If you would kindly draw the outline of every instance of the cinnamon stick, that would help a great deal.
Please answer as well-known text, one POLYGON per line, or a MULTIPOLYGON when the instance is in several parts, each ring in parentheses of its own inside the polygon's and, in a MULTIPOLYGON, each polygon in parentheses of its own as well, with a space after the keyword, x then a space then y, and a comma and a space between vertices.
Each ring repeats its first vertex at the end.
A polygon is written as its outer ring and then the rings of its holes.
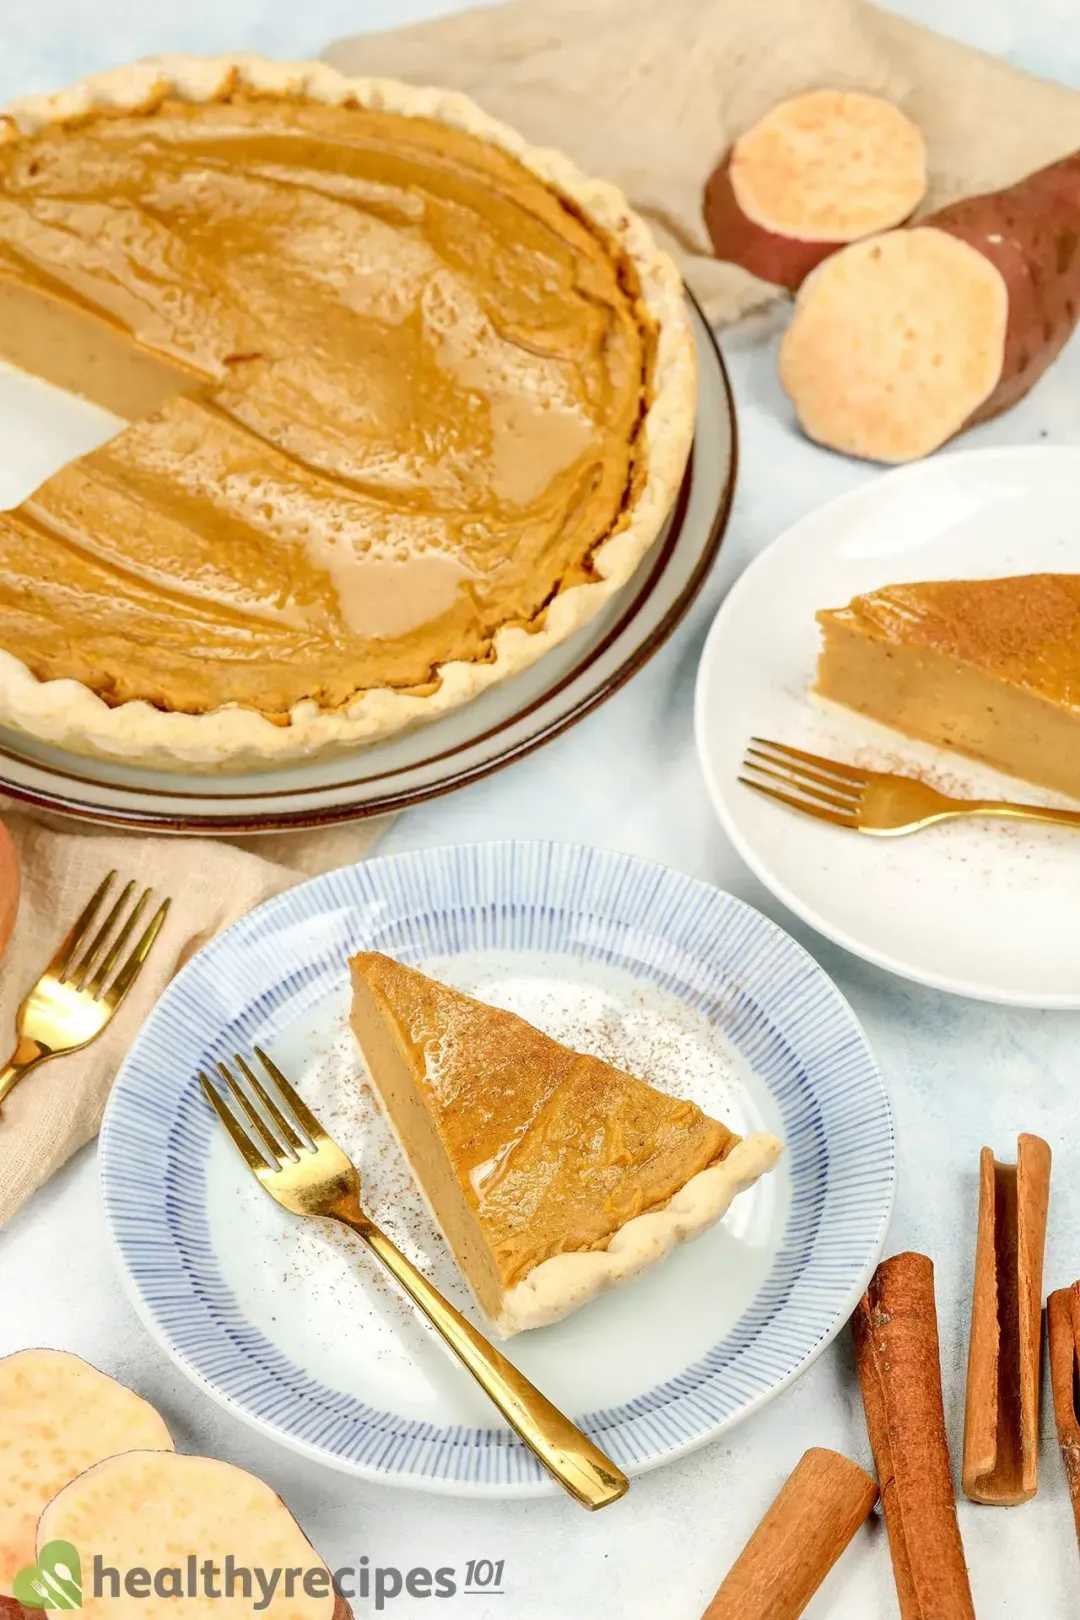
POLYGON ((1042 1281, 1052 1154, 1045 1140, 1026 1133, 1019 1138, 1016 1165, 998 1163, 989 1147, 982 1150, 980 1165, 980 1194, 969 1354, 962 1482, 966 1496, 978 1503, 1015 1506, 1033 1497, 1037 1490, 1042 1281))
POLYGON ((902 1620, 974 1620, 974 1609, 957 1518, 946 1437, 940 1371, 940 1358, 932 1262, 920 1253, 904 1253, 880 1264, 852 1320, 858 1370, 868 1429, 876 1464, 902 1620))
POLYGON ((806 1452, 775 1499, 706 1610, 702 1620, 797 1620, 878 1499, 877 1485, 866 1472, 844 1456, 827 1449, 813 1448, 806 1452))
POLYGON ((1080 1415, 1077 1411, 1077 1382, 1080 1371, 1080 1282, 1051 1293, 1047 1302, 1050 1374, 1057 1432, 1079 1541, 1080 1537, 1080 1415))

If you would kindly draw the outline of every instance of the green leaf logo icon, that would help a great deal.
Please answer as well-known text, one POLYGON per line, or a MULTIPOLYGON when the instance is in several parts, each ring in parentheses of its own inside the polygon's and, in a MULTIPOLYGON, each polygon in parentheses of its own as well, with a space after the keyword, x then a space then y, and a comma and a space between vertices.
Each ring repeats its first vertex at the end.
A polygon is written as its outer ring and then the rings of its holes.
POLYGON ((65 1541, 55 1539, 45 1545, 36 1564, 28 1566, 17 1573, 14 1581, 14 1594, 17 1600, 28 1608, 78 1610, 82 1604, 81 1565, 79 1554, 73 1545, 65 1541))

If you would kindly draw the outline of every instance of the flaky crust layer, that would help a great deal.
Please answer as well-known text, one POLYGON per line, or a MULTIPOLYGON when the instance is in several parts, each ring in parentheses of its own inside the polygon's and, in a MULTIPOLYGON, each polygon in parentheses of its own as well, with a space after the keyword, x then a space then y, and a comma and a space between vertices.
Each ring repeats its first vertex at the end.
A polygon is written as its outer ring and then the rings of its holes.
POLYGON ((342 710, 327 711, 308 701, 294 706, 288 725, 277 725, 253 710, 232 706, 198 715, 162 711, 140 700, 112 707, 74 679, 39 681, 21 661, 0 649, 0 721, 60 747, 167 769, 260 769, 377 740, 446 713, 529 666, 591 619, 634 572, 662 529, 679 489, 692 441, 696 396, 696 354, 679 272, 614 185, 589 178, 557 150, 531 147, 512 128, 490 117, 463 94, 378 78, 349 78, 322 62, 280 63, 244 54, 215 58, 167 56, 85 78, 56 95, 27 97, 11 104, 0 118, 0 142, 109 107, 130 111, 147 109, 169 94, 200 103, 224 98, 240 85, 268 95, 299 96, 337 104, 351 99, 366 107, 435 120, 499 146, 580 207, 628 255, 640 279, 642 301, 657 327, 650 405, 643 424, 644 477, 620 528, 600 543, 591 560, 598 579, 557 593, 536 630, 507 626, 496 632, 489 662, 454 661, 438 667, 438 688, 422 695, 385 688, 366 689, 342 710))
POLYGON ((602 1293, 631 1279, 661 1261, 675 1246, 704 1232, 723 1217, 735 1197, 773 1168, 784 1151, 779 1139, 766 1133, 757 1133, 737 1142, 725 1159, 697 1173, 660 1209, 634 1217, 617 1230, 602 1249, 561 1253, 540 1263, 504 1295, 495 1329, 503 1337, 559 1321, 602 1293))

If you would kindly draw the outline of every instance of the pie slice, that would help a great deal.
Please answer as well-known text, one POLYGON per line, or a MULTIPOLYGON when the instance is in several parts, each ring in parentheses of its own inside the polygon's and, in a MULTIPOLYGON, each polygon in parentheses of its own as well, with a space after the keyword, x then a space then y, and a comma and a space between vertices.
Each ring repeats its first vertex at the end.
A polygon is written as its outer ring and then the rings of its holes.
POLYGON ((736 1195, 776 1163, 782 1144, 763 1132, 742 1140, 687 1100, 674 1098, 594 1057, 572 1051, 512 1014, 467 997, 382 954, 362 951, 350 961, 354 993, 352 1024, 373 1083, 419 1185, 477 1299, 500 1333, 509 1334, 554 1322, 663 1257, 674 1245, 719 1220, 736 1195))
POLYGON ((891 585, 855 599, 845 608, 817 613, 824 639, 817 670, 816 693, 910 736, 968 755, 1013 775, 1080 799, 1080 575, 1043 573, 996 579, 945 581, 891 585))

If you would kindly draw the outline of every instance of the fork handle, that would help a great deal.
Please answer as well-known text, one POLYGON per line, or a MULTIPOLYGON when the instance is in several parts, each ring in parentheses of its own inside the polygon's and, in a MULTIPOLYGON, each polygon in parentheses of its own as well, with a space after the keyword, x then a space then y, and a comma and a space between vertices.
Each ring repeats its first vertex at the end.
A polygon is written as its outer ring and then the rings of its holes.
POLYGON ((627 1491, 629 1483, 625 1475, 505 1357, 407 1260, 390 1239, 370 1221, 338 1213, 335 1217, 353 1230, 401 1285, 464 1366, 469 1370, 513 1429, 563 1487, 584 1507, 594 1511, 616 1500, 627 1491))
POLYGON ((40 1063, 52 1055, 50 1049, 37 1042, 21 1038, 10 1060, 0 1070, 0 1109, 10 1093, 24 1076, 40 1063))
POLYGON ((975 800, 965 802, 961 813, 965 815, 984 815, 1074 827, 1080 827, 1080 811, 1076 811, 996 800, 975 800))

